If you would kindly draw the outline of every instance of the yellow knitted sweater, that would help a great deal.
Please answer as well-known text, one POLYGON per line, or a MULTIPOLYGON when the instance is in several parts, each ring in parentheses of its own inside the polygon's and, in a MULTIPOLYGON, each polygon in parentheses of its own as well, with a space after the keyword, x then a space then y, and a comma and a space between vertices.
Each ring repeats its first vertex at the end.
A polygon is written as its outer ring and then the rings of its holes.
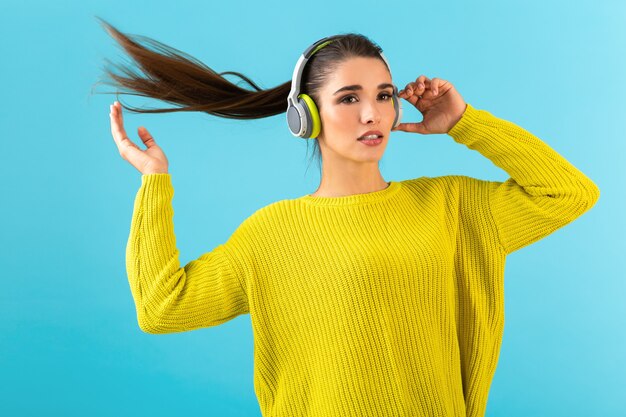
POLYGON ((174 333, 218 325, 249 312, 254 336, 254 386, 263 417, 300 417, 483 416, 499 355, 504 323, 503 275, 506 255, 543 238, 588 211, 599 198, 599 189, 591 180, 541 140, 519 126, 468 105, 461 119, 448 134, 457 142, 481 153, 511 176, 504 182, 482 180, 460 175, 391 181, 387 188, 374 192, 338 197, 304 196, 268 204, 244 220, 227 241, 181 268, 174 230, 172 199, 174 194, 170 174, 144 174, 136 196, 127 250, 127 271, 140 328, 147 333, 174 333))

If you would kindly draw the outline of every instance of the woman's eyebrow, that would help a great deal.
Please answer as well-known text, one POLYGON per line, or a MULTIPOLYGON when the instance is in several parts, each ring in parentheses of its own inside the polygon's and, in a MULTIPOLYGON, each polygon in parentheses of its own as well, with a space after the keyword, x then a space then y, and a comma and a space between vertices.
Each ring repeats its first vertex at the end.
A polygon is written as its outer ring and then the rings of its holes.
MULTIPOLYGON (((335 95, 340 92, 348 90, 349 91, 353 91, 362 90, 363 87, 360 85, 348 85, 350 86, 345 86, 337 90, 333 95, 335 95)), ((378 86, 378 89, 382 89, 388 87, 393 89, 393 85, 388 83, 383 83, 378 86)))

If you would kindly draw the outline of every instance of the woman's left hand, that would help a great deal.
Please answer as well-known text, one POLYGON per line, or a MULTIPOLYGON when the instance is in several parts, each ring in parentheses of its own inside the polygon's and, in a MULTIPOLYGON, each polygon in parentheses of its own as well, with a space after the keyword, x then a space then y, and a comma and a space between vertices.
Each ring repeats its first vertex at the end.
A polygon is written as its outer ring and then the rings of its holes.
POLYGON ((398 92, 398 96, 408 101, 416 107, 423 114, 423 119, 421 122, 401 123, 393 131, 402 131, 426 134, 448 133, 461 118, 466 108, 466 103, 451 83, 439 78, 434 78, 431 80, 422 74, 415 82, 408 83, 406 87, 398 92))

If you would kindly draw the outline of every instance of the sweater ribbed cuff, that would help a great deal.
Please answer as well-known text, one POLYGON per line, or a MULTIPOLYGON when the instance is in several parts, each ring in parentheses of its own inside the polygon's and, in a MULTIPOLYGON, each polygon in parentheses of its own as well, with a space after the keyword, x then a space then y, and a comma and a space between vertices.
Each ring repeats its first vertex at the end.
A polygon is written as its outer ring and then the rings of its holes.
POLYGON ((473 126, 480 120, 482 111, 473 107, 471 104, 467 103, 466 108, 461 118, 448 133, 456 142, 467 145, 478 139, 480 137, 475 134, 473 126))
POLYGON ((154 184, 165 185, 169 183, 171 185, 171 173, 154 173, 152 174, 142 174, 141 178, 142 182, 142 185, 152 185, 154 184))

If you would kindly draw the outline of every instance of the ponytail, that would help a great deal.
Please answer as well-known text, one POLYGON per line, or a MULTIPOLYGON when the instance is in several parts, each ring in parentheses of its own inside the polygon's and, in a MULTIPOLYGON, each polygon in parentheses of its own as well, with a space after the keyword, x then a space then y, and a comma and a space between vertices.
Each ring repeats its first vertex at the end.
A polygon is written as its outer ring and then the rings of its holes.
POLYGON ((179 106, 175 108, 153 109, 132 108, 124 105, 129 111, 137 113, 158 113, 188 111, 198 111, 221 117, 236 119, 256 119, 285 113, 287 106, 287 96, 291 87, 291 80, 273 88, 263 90, 243 74, 232 71, 218 73, 198 60, 183 52, 152 39, 142 36, 124 34, 103 20, 98 18, 107 31, 135 62, 145 76, 136 74, 129 68, 119 65, 113 65, 126 75, 121 77, 105 67, 105 75, 114 82, 106 81, 102 83, 131 91, 127 94, 153 98, 179 106), (248 84, 252 89, 245 89, 224 78, 226 74, 236 75, 248 84), (141 44, 151 45, 152 49, 141 44))

